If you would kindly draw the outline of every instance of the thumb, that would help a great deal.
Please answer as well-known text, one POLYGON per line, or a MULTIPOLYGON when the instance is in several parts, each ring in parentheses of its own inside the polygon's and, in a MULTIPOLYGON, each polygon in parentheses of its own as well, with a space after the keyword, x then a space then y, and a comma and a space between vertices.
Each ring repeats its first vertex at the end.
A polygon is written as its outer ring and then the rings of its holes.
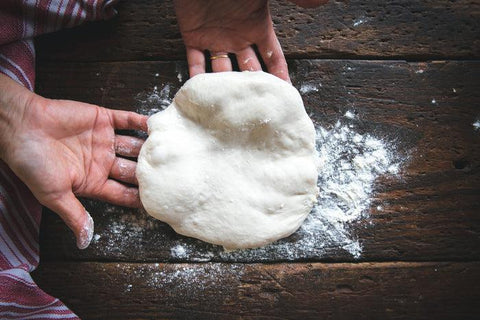
POLYGON ((50 202, 45 204, 47 207, 57 213, 72 231, 75 234, 77 247, 80 249, 84 249, 88 247, 92 239, 94 230, 94 223, 92 218, 72 192, 68 192, 50 202))

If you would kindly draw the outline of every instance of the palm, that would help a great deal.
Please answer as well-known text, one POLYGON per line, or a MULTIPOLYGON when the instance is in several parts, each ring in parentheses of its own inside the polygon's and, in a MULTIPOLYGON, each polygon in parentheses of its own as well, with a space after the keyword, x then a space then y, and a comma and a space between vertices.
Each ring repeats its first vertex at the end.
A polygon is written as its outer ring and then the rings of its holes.
POLYGON ((13 170, 27 185, 41 203, 60 214, 70 227, 79 233, 83 225, 83 208, 75 196, 94 198, 125 206, 140 207, 135 175, 136 162, 121 157, 119 156, 136 157, 143 142, 139 139, 115 134, 115 129, 133 129, 146 130, 146 117, 129 112, 111 110, 73 101, 36 99, 23 115, 20 127, 16 129, 15 138, 16 142, 9 151, 9 164, 13 170))
MULTIPOLYGON (((227 53, 232 53, 236 55, 241 70, 262 70, 252 45, 256 45, 267 67, 268 71, 288 81, 288 71, 284 56, 274 32, 267 1, 261 0, 238 1, 234 0, 220 1, 199 1, 177 0, 175 2, 177 17, 184 42, 186 47, 191 76, 205 71, 205 64, 203 51, 209 50, 212 56, 221 55, 227 53)), ((228 71, 232 69, 230 59, 212 60, 212 71, 228 71)))
POLYGON ((267 36, 266 32, 271 28, 271 21, 265 1, 252 0, 250 1, 237 1, 233 2, 225 1, 220 1, 190 2, 189 6, 195 6, 184 13, 179 12, 178 17, 185 45, 200 49, 207 49, 218 52, 238 52, 256 43, 262 42, 267 36))
POLYGON ((38 198, 48 200, 48 198, 72 190, 75 194, 83 196, 101 195, 101 189, 106 183, 115 158, 114 147, 114 130, 106 112, 99 108, 74 108, 78 103, 72 102, 64 103, 60 108, 57 101, 53 101, 45 110, 44 121, 36 124, 36 128, 24 145, 24 171, 34 192, 38 198), (37 165, 27 159, 38 159, 43 165, 42 170, 38 170, 37 165), (64 126, 68 122, 68 127, 64 126))

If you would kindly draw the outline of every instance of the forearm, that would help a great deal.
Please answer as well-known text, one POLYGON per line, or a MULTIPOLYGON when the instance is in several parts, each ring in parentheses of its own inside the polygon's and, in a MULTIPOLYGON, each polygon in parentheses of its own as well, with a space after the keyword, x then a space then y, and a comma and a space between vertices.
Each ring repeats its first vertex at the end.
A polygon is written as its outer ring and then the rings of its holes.
POLYGON ((6 161, 9 145, 11 144, 16 130, 21 123, 25 110, 30 101, 35 98, 35 94, 5 75, 0 73, 0 159, 6 161))

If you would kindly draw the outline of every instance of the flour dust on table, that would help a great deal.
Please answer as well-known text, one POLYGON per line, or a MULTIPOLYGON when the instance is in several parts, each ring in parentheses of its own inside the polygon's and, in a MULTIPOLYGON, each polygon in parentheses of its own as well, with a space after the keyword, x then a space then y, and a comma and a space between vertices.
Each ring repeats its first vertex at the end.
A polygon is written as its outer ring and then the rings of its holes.
MULTIPOLYGON (((321 163, 318 178, 318 184, 320 191, 318 201, 312 211, 298 231, 289 238, 280 240, 263 248, 233 251, 225 251, 218 253, 224 260, 243 261, 264 261, 273 255, 278 258, 289 260, 321 258, 334 248, 341 248, 355 258, 360 258, 362 251, 361 242, 349 228, 352 224, 364 221, 368 222, 370 205, 374 194, 375 180, 381 176, 387 176, 396 177, 400 171, 400 166, 405 160, 396 155, 394 146, 371 135, 358 133, 355 129, 353 111, 348 111, 330 130, 317 124, 316 128, 317 136, 316 140, 319 159, 321 163)), ((170 249, 172 257, 188 260, 191 256, 195 256, 195 245, 179 243, 170 249)), ((198 260, 209 260, 215 257, 214 253, 207 254, 203 253, 203 257, 197 257, 198 260)), ((376 210, 383 210, 380 205, 376 210)))
MULTIPOLYGON (((298 231, 288 238, 280 240, 262 248, 232 251, 224 251, 219 246, 210 245, 188 238, 181 237, 168 241, 170 246, 168 250, 173 261, 257 261, 309 259, 327 257, 331 251, 343 250, 354 258, 361 258, 362 250, 361 239, 357 238, 353 226, 361 224, 370 225, 369 214, 375 192, 375 181, 380 177, 398 178, 399 169, 406 159, 396 153, 396 145, 359 129, 362 117, 351 109, 338 116, 338 121, 333 125, 315 123, 316 131, 316 145, 319 157, 322 164, 318 179, 318 184, 320 191, 318 201, 310 214, 298 231)), ((106 254, 115 253, 121 255, 125 248, 147 241, 158 228, 159 222, 145 215, 134 216, 126 212, 118 219, 112 219, 94 238, 93 245, 106 254)), ((153 90, 149 95, 143 93, 138 110, 146 115, 154 102, 163 101, 159 106, 163 109, 171 100, 169 83, 159 89, 153 90)), ((376 206, 377 211, 383 210, 385 204, 376 206)), ((121 210, 115 206, 107 210, 121 210)), ((161 241, 166 241, 163 236, 161 241)))
POLYGON ((172 100, 172 83, 168 83, 161 85, 161 87, 159 90, 159 86, 154 86, 150 91, 138 93, 135 98, 137 102, 137 112, 149 116, 154 114, 167 108, 171 104, 172 100))

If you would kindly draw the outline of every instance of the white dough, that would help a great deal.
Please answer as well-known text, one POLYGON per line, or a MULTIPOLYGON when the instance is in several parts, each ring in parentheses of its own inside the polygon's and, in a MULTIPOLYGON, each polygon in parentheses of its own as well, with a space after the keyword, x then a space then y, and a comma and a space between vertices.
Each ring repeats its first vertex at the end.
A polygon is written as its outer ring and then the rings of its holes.
POLYGON ((148 121, 149 136, 142 148, 138 159, 137 174, 142 204, 150 215, 171 225, 176 232, 222 246, 228 249, 259 247, 291 234, 298 229, 314 205, 318 192, 314 126, 305 111, 298 91, 288 83, 264 72, 223 72, 197 75, 183 85, 168 108, 150 117, 148 121))

